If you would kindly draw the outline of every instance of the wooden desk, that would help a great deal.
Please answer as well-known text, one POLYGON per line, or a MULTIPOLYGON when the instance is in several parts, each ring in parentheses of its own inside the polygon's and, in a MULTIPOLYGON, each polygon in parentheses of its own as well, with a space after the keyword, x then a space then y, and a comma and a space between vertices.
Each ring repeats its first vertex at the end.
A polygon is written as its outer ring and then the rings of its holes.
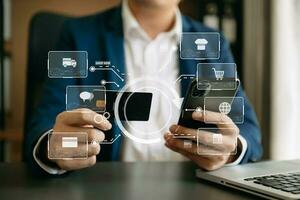
POLYGON ((189 162, 145 162, 131 163, 109 162, 97 163, 94 167, 69 174, 58 178, 34 177, 28 173, 25 164, 20 163, 8 164, 0 164, 0 200, 26 199, 35 200, 49 200, 58 199, 71 200, 94 199, 101 199, 108 200, 112 199, 123 200, 180 200, 184 199, 189 200, 208 200, 212 199, 219 200, 235 200, 258 199, 260 198, 219 185, 200 180, 195 178, 195 172, 196 166, 189 162))

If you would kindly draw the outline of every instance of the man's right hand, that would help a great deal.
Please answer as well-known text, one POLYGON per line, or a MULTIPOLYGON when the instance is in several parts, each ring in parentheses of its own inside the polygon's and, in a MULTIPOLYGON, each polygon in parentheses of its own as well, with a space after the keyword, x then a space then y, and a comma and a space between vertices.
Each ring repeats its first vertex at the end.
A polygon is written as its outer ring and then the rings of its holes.
POLYGON ((68 171, 72 170, 76 170, 93 166, 96 162, 96 156, 100 151, 100 147, 99 143, 104 140, 105 136, 102 131, 106 131, 111 129, 112 125, 106 118, 99 114, 91 110, 87 109, 75 109, 77 110, 63 112, 57 115, 55 124, 53 128, 53 135, 57 132, 62 132, 66 133, 70 132, 70 134, 76 132, 83 132, 87 133, 89 145, 88 146, 88 159, 76 159, 72 160, 68 159, 61 159, 53 160, 60 168, 68 171))

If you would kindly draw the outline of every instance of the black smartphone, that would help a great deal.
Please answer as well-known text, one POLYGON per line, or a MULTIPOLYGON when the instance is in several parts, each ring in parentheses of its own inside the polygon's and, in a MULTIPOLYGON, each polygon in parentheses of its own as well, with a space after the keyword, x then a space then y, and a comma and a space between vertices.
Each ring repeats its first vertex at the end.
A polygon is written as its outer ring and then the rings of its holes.
POLYGON ((216 125, 203 122, 196 121, 192 119, 192 113, 198 108, 204 109, 204 103, 205 97, 225 97, 232 98, 231 101, 235 97, 240 84, 240 80, 236 80, 236 86, 234 89, 228 90, 221 90, 212 89, 210 81, 198 79, 199 80, 196 79, 192 80, 189 86, 183 102, 181 108, 181 113, 177 124, 186 127, 195 129, 202 128, 216 128, 216 125))

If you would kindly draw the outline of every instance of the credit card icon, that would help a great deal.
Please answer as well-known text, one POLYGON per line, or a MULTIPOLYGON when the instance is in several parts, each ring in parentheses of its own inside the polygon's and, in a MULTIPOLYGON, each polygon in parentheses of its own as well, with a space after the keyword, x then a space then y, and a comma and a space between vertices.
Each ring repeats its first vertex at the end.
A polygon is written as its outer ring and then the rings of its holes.
POLYGON ((77 148, 78 146, 78 138, 76 137, 62 137, 62 147, 65 148, 77 148))
POLYGON ((87 133, 83 132, 50 132, 48 135, 48 158, 51 159, 86 159, 88 156, 88 138, 87 133))

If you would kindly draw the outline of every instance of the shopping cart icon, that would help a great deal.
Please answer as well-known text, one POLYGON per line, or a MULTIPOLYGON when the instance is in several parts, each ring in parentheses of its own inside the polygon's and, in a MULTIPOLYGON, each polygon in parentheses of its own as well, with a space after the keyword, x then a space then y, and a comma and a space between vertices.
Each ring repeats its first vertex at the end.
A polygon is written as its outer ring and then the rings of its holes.
POLYGON ((220 70, 216 70, 215 68, 211 68, 214 70, 215 76, 217 80, 222 80, 224 76, 224 71, 220 70))

